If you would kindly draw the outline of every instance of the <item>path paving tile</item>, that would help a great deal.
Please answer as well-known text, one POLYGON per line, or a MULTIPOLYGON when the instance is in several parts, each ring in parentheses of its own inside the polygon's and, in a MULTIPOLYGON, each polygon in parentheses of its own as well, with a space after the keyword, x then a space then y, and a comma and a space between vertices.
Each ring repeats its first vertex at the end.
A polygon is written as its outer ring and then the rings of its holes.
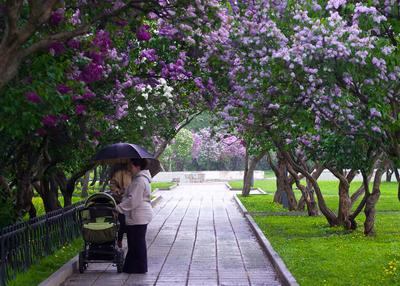
POLYGON ((211 286, 216 285, 237 286, 254 285, 276 286, 281 285, 273 268, 257 242, 247 223, 233 201, 233 193, 228 191, 224 184, 218 183, 182 185, 172 191, 160 191, 163 198, 155 208, 155 216, 148 228, 147 237, 149 271, 145 274, 117 274, 115 267, 110 264, 90 264, 87 271, 83 274, 75 273, 66 280, 64 286, 86 285, 107 286, 155 285, 160 286, 197 286, 204 285, 211 286))

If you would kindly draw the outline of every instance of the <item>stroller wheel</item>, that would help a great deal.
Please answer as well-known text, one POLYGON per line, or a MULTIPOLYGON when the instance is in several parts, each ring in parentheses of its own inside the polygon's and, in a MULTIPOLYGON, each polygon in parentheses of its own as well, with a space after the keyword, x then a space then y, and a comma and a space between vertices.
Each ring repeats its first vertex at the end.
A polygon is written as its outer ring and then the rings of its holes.
POLYGON ((118 250, 116 254, 116 260, 117 272, 120 273, 122 272, 123 268, 124 259, 124 255, 123 251, 119 250, 118 250))
POLYGON ((82 252, 79 253, 79 258, 78 262, 79 270, 80 274, 81 272, 82 274, 87 267, 86 266, 86 264, 84 260, 84 256, 82 252))

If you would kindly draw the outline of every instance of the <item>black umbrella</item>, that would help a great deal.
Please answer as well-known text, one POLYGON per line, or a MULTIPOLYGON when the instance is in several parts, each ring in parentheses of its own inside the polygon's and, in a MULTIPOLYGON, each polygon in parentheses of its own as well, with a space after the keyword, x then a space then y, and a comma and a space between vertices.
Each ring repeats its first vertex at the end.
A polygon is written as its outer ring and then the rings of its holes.
POLYGON ((150 172, 152 177, 162 170, 160 163, 155 157, 144 148, 140 146, 135 144, 125 143, 118 143, 109 145, 102 149, 93 157, 92 161, 96 163, 105 164, 127 163, 130 158, 141 159, 146 159, 148 164, 147 163, 147 168, 150 172))

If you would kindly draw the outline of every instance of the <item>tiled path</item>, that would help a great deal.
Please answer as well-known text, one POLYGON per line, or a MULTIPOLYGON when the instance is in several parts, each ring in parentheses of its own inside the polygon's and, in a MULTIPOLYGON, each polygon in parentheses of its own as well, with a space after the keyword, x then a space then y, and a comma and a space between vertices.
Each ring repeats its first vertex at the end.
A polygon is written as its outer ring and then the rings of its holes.
POLYGON ((172 191, 165 191, 159 192, 164 199, 154 208, 156 214, 148 229, 147 237, 149 272, 145 274, 117 274, 116 268, 108 264, 89 264, 88 270, 83 274, 77 273, 67 279, 63 286, 84 285, 112 286, 145 285, 203 285, 207 286, 218 285, 280 285, 275 272, 267 258, 262 251, 244 218, 238 210, 232 197, 232 192, 228 191, 224 184, 218 183, 202 184, 182 185, 172 191))

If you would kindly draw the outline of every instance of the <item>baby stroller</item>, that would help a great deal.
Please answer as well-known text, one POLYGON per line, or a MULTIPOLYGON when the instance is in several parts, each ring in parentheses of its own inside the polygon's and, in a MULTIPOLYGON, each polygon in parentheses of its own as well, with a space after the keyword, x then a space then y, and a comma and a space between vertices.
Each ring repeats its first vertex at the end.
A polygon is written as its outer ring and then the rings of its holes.
POLYGON ((84 242, 84 249, 79 254, 79 272, 83 273, 89 263, 103 263, 112 261, 112 263, 116 265, 118 274, 122 272, 124 258, 124 254, 122 250, 116 248, 116 238, 119 226, 117 218, 114 214, 116 203, 113 197, 106 193, 97 193, 88 197, 83 208, 79 213, 82 234, 84 242))

